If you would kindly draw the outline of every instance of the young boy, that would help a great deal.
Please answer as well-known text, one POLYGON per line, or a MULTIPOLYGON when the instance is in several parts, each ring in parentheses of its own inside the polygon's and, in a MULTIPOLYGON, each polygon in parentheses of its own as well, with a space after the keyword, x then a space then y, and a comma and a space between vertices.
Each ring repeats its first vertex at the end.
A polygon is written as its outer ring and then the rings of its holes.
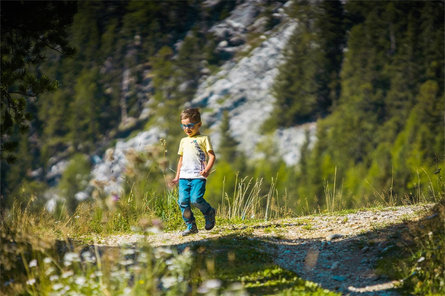
POLYGON ((216 158, 208 136, 201 135, 199 130, 202 124, 199 110, 196 108, 191 108, 183 111, 180 116, 181 122, 181 126, 188 137, 182 138, 178 149, 179 158, 176 176, 172 181, 173 184, 179 184, 179 198, 178 202, 187 228, 181 235, 186 236, 198 232, 194 216, 191 210, 191 205, 197 207, 203 214, 205 218, 205 230, 211 230, 215 225, 215 210, 204 198, 206 179, 209 175, 216 158))

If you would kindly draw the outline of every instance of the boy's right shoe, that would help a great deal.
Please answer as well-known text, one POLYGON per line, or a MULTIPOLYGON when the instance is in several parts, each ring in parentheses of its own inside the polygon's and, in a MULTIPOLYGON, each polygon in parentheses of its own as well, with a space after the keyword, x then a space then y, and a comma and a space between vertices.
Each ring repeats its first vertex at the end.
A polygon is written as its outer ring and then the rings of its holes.
POLYGON ((198 229, 195 223, 187 227, 187 228, 183 233, 182 231, 182 236, 187 236, 189 235, 198 233, 198 229))
POLYGON ((214 208, 212 208, 208 211, 210 212, 205 216, 205 228, 206 230, 210 230, 214 228, 215 224, 215 216, 216 212, 214 208))

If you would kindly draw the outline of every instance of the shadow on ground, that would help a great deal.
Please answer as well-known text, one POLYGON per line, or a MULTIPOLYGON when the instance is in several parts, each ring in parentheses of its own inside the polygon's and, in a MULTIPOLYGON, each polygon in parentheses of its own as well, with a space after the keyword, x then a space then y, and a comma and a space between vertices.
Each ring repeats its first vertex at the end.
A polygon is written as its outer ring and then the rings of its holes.
MULTIPOLYGON (((210 275, 228 281, 241 281, 252 295, 272 294, 286 289, 297 288, 305 290, 301 287, 312 285, 303 283, 301 279, 315 283, 327 290, 347 295, 400 295, 401 291, 397 287, 398 282, 388 278, 382 273, 382 269, 394 269, 390 266, 384 266, 385 258, 402 255, 413 243, 415 235, 419 234, 417 230, 423 228, 425 223, 435 219, 440 219, 437 214, 430 214, 417 221, 408 221, 375 229, 355 235, 313 239, 286 239, 286 233, 277 236, 257 236, 249 234, 232 234, 216 238, 198 240, 180 244, 171 245, 179 250, 190 248, 195 251, 197 264, 201 266, 208 265, 213 266, 210 271, 210 275)), ((302 227, 297 222, 280 225, 284 230, 293 227, 302 227)), ((395 278, 400 279, 398 274, 394 274, 395 278)), ((240 230, 250 228, 242 226, 240 230)))

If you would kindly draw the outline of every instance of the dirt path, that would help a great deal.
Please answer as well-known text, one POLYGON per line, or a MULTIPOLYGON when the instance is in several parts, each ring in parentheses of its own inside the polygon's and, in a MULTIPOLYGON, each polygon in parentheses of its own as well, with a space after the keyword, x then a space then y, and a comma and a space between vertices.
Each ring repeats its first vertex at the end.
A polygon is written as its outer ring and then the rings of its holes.
MULTIPOLYGON (((238 234, 262 241, 263 250, 273 256, 277 264, 286 269, 293 271, 302 278, 316 283, 329 290, 340 292, 346 295, 398 295, 396 291, 391 290, 395 283, 377 275, 375 271, 375 263, 382 254, 397 244, 406 226, 403 222, 417 220, 431 207, 427 205, 416 205, 363 211, 342 215, 329 215, 311 216, 279 220, 251 225, 242 225, 218 227, 210 232, 202 231, 195 235, 186 237, 182 237, 179 232, 170 232, 153 234, 146 237, 153 246, 185 246, 195 242, 216 239, 228 235, 238 234)), ((99 241, 99 245, 110 246, 116 246, 135 243, 144 236, 136 235, 119 235, 109 236, 99 241)))

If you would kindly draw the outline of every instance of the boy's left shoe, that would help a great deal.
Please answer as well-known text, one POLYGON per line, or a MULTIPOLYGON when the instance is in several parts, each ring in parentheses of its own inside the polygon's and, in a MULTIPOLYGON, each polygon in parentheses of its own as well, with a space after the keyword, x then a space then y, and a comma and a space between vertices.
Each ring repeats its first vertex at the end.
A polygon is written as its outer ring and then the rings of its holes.
POLYGON ((212 208, 208 211, 210 212, 205 216, 205 228, 206 230, 210 230, 214 228, 215 224, 215 216, 216 212, 214 208, 212 208))
POLYGON ((190 225, 189 224, 187 228, 183 233, 182 231, 182 236, 186 236, 198 233, 198 229, 195 223, 194 223, 190 225))

